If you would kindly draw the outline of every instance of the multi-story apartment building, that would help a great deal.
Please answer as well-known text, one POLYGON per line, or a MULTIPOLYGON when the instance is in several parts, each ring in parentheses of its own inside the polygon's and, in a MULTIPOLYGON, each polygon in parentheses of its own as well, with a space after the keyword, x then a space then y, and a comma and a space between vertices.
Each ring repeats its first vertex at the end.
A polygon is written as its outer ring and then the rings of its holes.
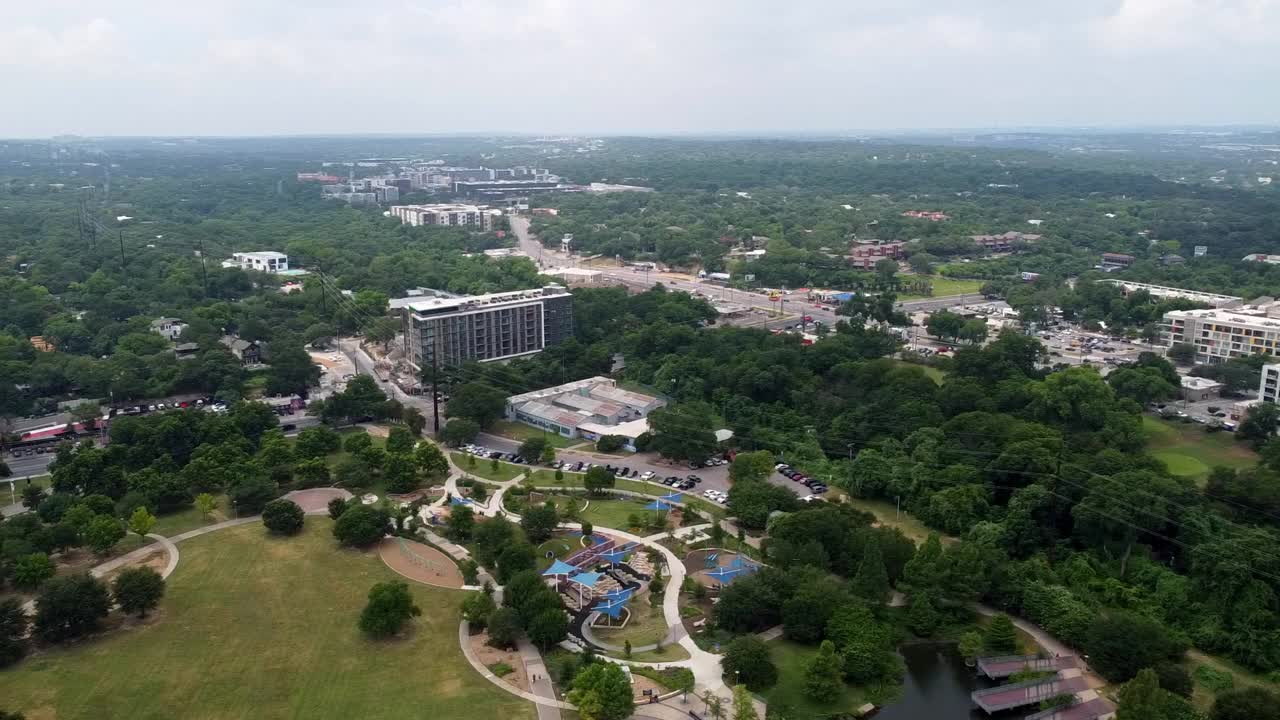
POLYGON ((1197 363, 1220 363, 1232 358, 1256 354, 1273 355, 1280 354, 1280 303, 1271 298, 1262 298, 1251 304, 1230 308, 1172 311, 1165 314, 1162 322, 1163 338, 1168 346, 1178 343, 1187 343, 1195 346, 1197 363))
POLYGON ((474 205, 456 204, 430 204, 428 205, 412 205, 394 206, 390 209, 393 216, 399 218, 402 223, 415 226, 426 225, 469 225, 485 232, 493 228, 493 219, 502 215, 500 210, 483 208, 474 205))
POLYGON ((538 289, 470 296, 452 296, 446 293, 392 302, 401 309, 406 353, 411 363, 419 368, 456 365, 471 360, 486 362, 533 354, 572 337, 572 297, 564 287, 557 284, 538 289))
POLYGON ((1280 363, 1263 366, 1260 382, 1259 391, 1259 399, 1264 402, 1268 402, 1280 404, 1280 363))

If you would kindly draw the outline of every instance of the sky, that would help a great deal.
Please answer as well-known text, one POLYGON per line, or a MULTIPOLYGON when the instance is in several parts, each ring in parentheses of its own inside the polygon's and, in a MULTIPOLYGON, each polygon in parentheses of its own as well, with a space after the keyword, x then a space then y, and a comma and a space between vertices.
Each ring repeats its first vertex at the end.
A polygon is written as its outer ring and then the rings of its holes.
POLYGON ((523 0, 268 0, 98 0, 0 1, 0 137, 45 137, 66 133, 89 135, 239 135, 490 132, 611 134, 616 133, 812 132, 945 128, 1280 124, 1280 0, 523 0))

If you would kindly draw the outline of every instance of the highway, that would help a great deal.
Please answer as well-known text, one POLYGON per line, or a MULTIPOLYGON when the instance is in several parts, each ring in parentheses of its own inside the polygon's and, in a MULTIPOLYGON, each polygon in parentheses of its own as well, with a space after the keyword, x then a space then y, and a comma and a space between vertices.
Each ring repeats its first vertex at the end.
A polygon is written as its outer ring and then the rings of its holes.
MULTIPOLYGON (((634 267, 592 267, 608 278, 642 290, 660 283, 670 288, 768 311, 778 311, 784 315, 766 320, 763 324, 770 329, 799 324, 801 314, 831 326, 841 319, 831 307, 820 305, 808 300, 807 293, 794 291, 786 293, 777 301, 773 301, 764 293, 728 288, 681 274, 656 272, 634 267)), ((542 246, 529 232, 530 219, 512 215, 509 219, 513 233, 517 236, 519 249, 534 260, 543 269, 554 267, 577 267, 582 257, 542 246)), ((979 294, 966 294, 901 302, 897 305, 906 313, 984 302, 985 298, 979 294)))

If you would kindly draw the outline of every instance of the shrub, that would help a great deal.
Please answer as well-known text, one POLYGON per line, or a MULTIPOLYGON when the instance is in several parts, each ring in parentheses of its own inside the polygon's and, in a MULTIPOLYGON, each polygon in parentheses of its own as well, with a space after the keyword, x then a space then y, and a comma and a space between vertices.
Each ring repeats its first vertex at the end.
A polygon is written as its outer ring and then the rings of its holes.
POLYGON ((272 533, 283 535, 292 535, 298 533, 304 526, 304 511, 295 503, 286 499, 278 499, 270 502, 265 505, 262 512, 263 525, 272 533))
POLYGON ((148 567, 134 567, 123 570, 116 578, 113 587, 114 598, 124 612, 142 617, 159 605, 165 589, 165 582, 158 572, 148 567))
POLYGON ((371 637, 384 638, 397 634, 408 620, 421 614, 421 610, 414 602, 406 583, 395 581, 374 584, 369 593, 368 602, 361 615, 359 622, 360 629, 371 637))
POLYGON ((37 611, 34 631, 45 640, 55 642, 73 639, 90 633, 97 629, 99 620, 107 616, 110 606, 108 592, 104 584, 87 574, 72 576, 56 577, 46 582, 37 600, 37 611))
POLYGON ((367 547, 379 541, 387 534, 389 527, 389 517, 385 511, 371 506, 357 505, 345 511, 335 522, 332 533, 344 546, 367 547))

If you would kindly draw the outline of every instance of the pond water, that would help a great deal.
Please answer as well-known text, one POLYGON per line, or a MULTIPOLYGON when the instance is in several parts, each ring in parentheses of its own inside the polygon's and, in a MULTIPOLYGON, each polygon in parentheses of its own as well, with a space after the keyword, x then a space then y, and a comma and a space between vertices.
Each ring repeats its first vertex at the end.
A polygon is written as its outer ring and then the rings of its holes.
POLYGON ((878 720, 973 720, 990 717, 972 705, 970 693, 977 688, 990 686, 978 678, 974 668, 967 667, 953 644, 918 643, 901 646, 898 651, 904 662, 906 671, 899 699, 884 707, 874 716, 878 720))

